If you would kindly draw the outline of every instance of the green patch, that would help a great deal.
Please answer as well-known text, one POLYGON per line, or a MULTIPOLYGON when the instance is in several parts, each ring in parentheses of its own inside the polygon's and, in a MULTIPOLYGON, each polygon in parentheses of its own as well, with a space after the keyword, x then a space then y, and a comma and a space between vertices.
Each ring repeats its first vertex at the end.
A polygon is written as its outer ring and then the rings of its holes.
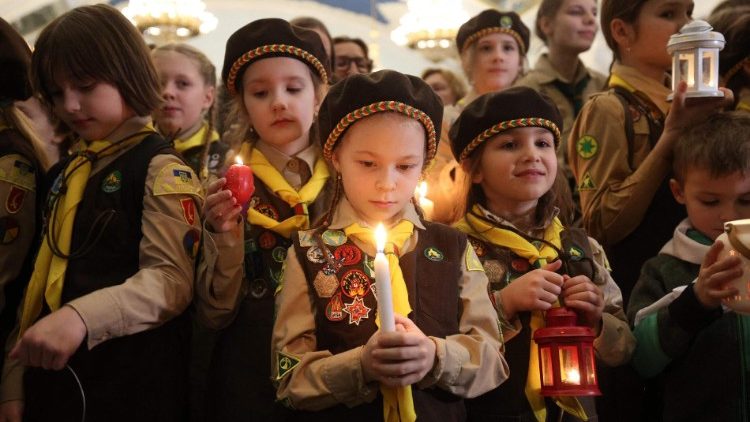
POLYGON ((299 365, 300 361, 298 358, 292 355, 281 352, 277 352, 277 374, 276 379, 279 380, 281 379, 294 369, 295 367, 299 365))
POLYGON ((434 247, 429 247, 424 250, 424 256, 428 259, 432 261, 437 262, 443 261, 444 257, 444 255, 441 251, 434 247))
POLYGON ((334 247, 342 245, 347 241, 347 236, 343 231, 339 230, 326 230, 322 235, 322 239, 324 243, 330 246, 334 246, 334 247))
POLYGON ((598 143, 595 138, 589 135, 585 135, 577 141, 576 145, 576 149, 579 156, 584 159, 589 159, 593 157, 597 154, 598 150, 598 143))
POLYGON ((122 182, 122 175, 119 170, 115 170, 104 178, 102 181, 101 188, 105 193, 112 193, 120 190, 122 182))
POLYGON ((589 172, 585 172, 583 176, 579 185, 578 186, 578 190, 579 192, 588 191, 593 191, 596 189, 596 185, 591 176, 589 172))
POLYGON ((570 259, 575 262, 579 261, 584 258, 584 252, 580 247, 573 245, 568 252, 570 256, 570 259))

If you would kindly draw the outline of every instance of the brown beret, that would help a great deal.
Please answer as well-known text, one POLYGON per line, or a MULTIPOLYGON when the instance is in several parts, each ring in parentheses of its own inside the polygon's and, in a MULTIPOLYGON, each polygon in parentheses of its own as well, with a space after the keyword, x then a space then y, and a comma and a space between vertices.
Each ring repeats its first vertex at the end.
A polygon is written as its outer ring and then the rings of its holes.
POLYGON ((317 33, 311 30, 289 24, 286 20, 275 18, 255 20, 241 28, 232 34, 227 42, 222 73, 223 82, 232 96, 236 95, 240 90, 241 79, 244 71, 250 64, 259 59, 273 57, 289 57, 298 59, 307 65, 327 83, 330 72, 329 63, 321 38, 317 33))
POLYGON ((323 154, 326 159, 330 160, 337 143, 347 129, 358 120, 379 112, 396 112, 415 119, 420 122, 426 131, 427 143, 425 164, 429 163, 435 156, 439 139, 443 113, 443 106, 441 100, 423 80, 415 76, 407 75, 391 70, 382 70, 374 73, 352 75, 340 81, 331 87, 320 108, 318 119, 319 138, 322 144, 323 154))
POLYGON ((28 45, 21 35, 6 21, 0 17, 0 101, 13 100, 24 100, 30 97, 33 92, 28 75, 31 59, 31 51, 28 45))
POLYGON ((456 39, 456 44, 460 54, 469 46, 483 36, 493 33, 504 33, 513 36, 516 40, 519 46, 522 57, 528 50, 530 38, 530 32, 528 28, 521 20, 518 14, 514 12, 501 12, 495 9, 487 9, 470 19, 460 26, 456 39))
POLYGON ((550 99, 531 88, 518 86, 497 92, 485 94, 472 101, 461 113, 450 129, 449 134, 453 154, 457 161, 467 158, 480 144, 504 131, 520 127, 540 127, 550 130, 554 136, 555 146, 559 144, 562 127, 562 118, 557 107, 550 99))

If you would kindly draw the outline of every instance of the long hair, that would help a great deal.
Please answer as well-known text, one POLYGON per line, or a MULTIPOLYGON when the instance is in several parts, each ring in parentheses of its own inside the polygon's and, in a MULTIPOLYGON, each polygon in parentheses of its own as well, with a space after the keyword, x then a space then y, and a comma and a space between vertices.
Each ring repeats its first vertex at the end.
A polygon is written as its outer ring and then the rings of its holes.
POLYGON ((46 155, 43 141, 38 136, 33 128, 33 124, 24 113, 12 104, 0 107, 0 122, 3 122, 10 127, 16 130, 28 141, 34 156, 42 167, 45 172, 49 167, 49 161, 46 155))

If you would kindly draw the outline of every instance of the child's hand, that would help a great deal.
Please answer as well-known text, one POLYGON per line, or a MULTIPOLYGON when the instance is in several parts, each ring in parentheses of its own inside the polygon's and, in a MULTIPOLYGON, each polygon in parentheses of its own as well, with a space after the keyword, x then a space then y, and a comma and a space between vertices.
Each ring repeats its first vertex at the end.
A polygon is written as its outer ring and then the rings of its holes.
POLYGON ((601 328, 601 319, 604 307, 604 301, 601 289, 597 286, 585 275, 580 275, 573 277, 564 276, 565 280, 562 287, 562 296, 566 307, 576 310, 582 323, 592 328, 598 336, 601 328))
POLYGON ((719 111, 723 108, 731 107, 734 101, 734 96, 731 90, 722 87, 720 90, 725 93, 723 98, 686 98, 687 84, 685 81, 679 83, 673 99, 671 108, 666 118, 663 138, 671 142, 677 142, 685 126, 694 122, 704 120, 709 117, 712 113, 719 111))
POLYGON ((555 303, 560 293, 563 282, 563 276, 554 272, 561 267, 562 261, 558 260, 544 266, 540 269, 533 270, 514 280, 507 286, 500 291, 503 311, 507 320, 512 320, 518 312, 540 310, 547 310, 555 303))
POLYGON ((20 400, 12 400, 0 404, 0 422, 21 422, 23 413, 24 405, 24 401, 20 400))
POLYGON ((70 358, 86 337, 87 329, 84 322, 76 310, 68 306, 64 306, 43 318, 27 329, 10 353, 10 357, 17 360, 25 366, 40 367, 50 370, 60 370, 64 368, 70 358))
POLYGON ((237 226, 237 219, 242 208, 237 202, 230 191, 224 188, 226 182, 226 178, 219 178, 208 185, 207 192, 207 197, 204 203, 204 216, 209 225, 212 230, 218 233, 228 232, 237 226))
POLYGON ((719 307, 723 299, 736 295, 738 293, 736 289, 731 287, 726 287, 726 282, 730 281, 742 275, 741 259, 736 256, 730 256, 720 260, 718 258, 719 254, 723 248, 723 243, 719 242, 715 242, 711 247, 705 257, 699 272, 698 278, 693 288, 696 296, 700 302, 705 308, 710 309, 719 307))
POLYGON ((375 380, 388 387, 399 387, 413 384, 420 381, 433 367, 435 359, 436 347, 435 343, 428 337, 409 319, 399 315, 395 315, 397 332, 386 332, 378 331, 369 339, 362 352, 362 365, 366 381, 375 380))

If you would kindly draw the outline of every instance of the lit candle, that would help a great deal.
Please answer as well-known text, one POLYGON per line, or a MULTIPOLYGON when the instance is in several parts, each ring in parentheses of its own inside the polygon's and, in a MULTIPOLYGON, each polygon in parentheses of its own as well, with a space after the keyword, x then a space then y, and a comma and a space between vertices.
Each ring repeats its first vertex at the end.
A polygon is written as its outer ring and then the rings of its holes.
POLYGON ((563 381, 571 384, 580 385, 581 381, 580 372, 576 369, 568 369, 566 373, 566 377, 563 381))
POLYGON ((390 332, 395 331, 395 321, 393 308, 393 304, 389 263, 384 253, 384 249, 387 239, 386 232, 382 223, 379 223, 375 231, 376 245, 377 250, 374 264, 378 305, 378 313, 380 321, 380 329, 384 332, 390 332))
POLYGON ((253 175, 250 167, 244 165, 239 155, 235 159, 236 164, 231 165, 225 174, 226 182, 226 189, 230 190, 239 205, 244 206, 251 196, 254 191, 254 186, 253 175))
POLYGON ((434 210, 434 202, 427 198, 427 182, 423 181, 418 185, 415 194, 418 200, 418 203, 423 212, 425 220, 431 220, 434 210))

